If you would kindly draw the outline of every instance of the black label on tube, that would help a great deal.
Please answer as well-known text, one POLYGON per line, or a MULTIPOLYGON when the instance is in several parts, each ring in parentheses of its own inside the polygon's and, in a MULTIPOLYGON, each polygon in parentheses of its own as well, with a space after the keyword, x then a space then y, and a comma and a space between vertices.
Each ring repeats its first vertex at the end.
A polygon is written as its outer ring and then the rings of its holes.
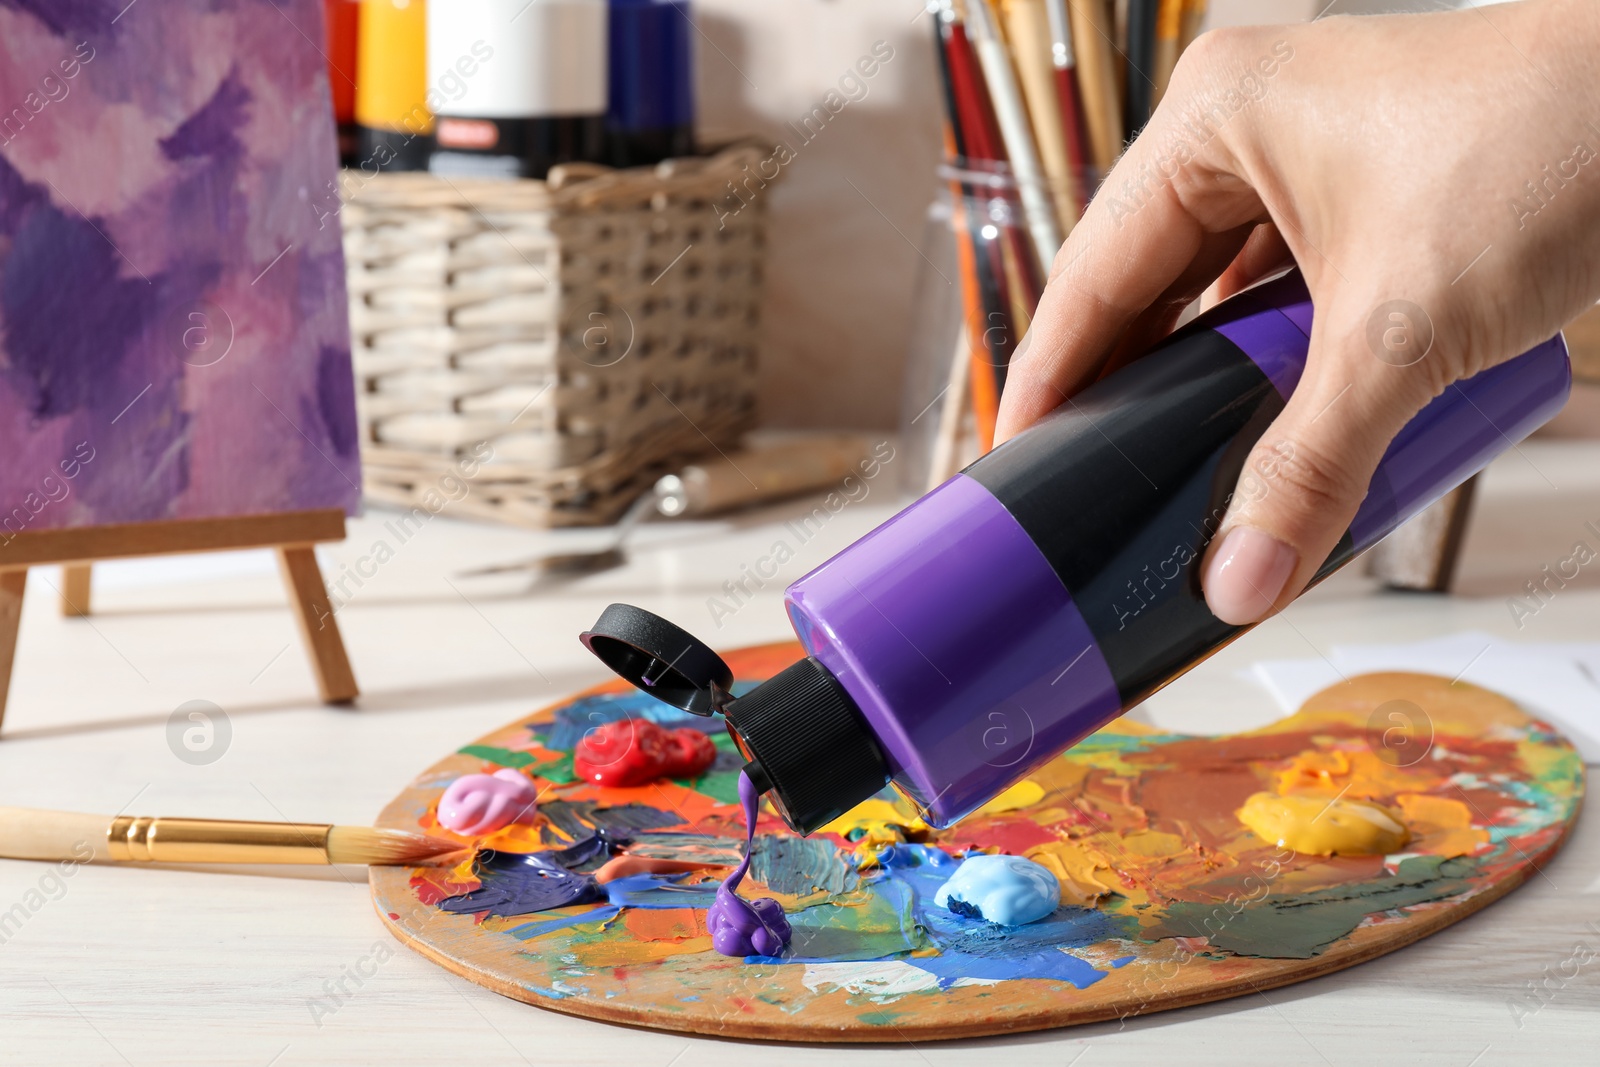
MULTIPOLYGON (((1252 448, 1285 404, 1270 380, 1244 352, 1215 331, 1201 329, 1177 335, 1167 344, 1080 393, 1033 429, 977 461, 965 472, 993 493, 1035 542, 1074 599, 1109 666, 1126 705, 1134 705, 1241 631, 1217 619, 1206 606, 1200 584, 1202 558, 1223 518, 1252 448)), ((1247 480, 1246 485, 1270 493, 1267 479, 1247 480)), ((1344 544, 1334 557, 1349 558, 1344 544)))

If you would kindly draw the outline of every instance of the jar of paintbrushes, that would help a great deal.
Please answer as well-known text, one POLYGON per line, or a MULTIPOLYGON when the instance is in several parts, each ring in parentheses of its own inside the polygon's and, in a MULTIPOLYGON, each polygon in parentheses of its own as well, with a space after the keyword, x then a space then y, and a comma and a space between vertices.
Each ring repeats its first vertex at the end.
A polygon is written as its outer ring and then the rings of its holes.
MULTIPOLYGON (((904 448, 904 488, 919 495, 947 478, 991 447, 999 400, 1009 362, 1026 331, 1048 275, 1050 259, 1041 256, 1027 213, 1024 182, 1003 162, 965 160, 941 164, 936 170, 937 192, 927 211, 912 311, 900 430, 904 448)), ((1090 168, 1072 174, 1074 188, 1092 190, 1096 176, 1090 168)), ((1051 185, 1042 181, 1040 191, 1053 196, 1051 185)))
POLYGON ((1151 116, 1170 79, 1179 55, 1203 24, 1206 0, 928 0, 948 163, 939 173, 940 195, 929 218, 942 263, 929 251, 917 295, 903 417, 910 489, 920 494, 990 448, 1005 371, 1040 297, 1050 265, 1103 175, 1151 116))

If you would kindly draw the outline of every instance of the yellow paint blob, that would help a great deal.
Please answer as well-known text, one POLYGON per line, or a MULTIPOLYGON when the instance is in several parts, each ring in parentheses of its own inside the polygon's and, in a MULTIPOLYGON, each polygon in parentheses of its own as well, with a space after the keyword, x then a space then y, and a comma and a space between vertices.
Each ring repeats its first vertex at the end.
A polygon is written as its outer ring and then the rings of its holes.
POLYGON ((914 812, 903 810, 893 802, 874 798, 862 802, 843 815, 820 828, 818 832, 835 834, 848 837, 854 830, 874 828, 883 825, 901 826, 913 831, 930 829, 926 823, 914 812))
POLYGON ((1025 857, 1047 868, 1056 876, 1060 885, 1060 898, 1063 905, 1092 906, 1095 901, 1113 892, 1110 864, 1097 851, 1075 841, 1062 841, 1042 844, 1026 850, 1025 857))
POLYGON ((1263 841, 1300 853, 1318 855, 1381 855, 1399 851, 1411 837, 1404 824, 1388 809, 1373 803, 1336 798, 1331 800, 1312 796, 1283 796, 1263 792, 1252 795, 1236 813, 1239 819, 1263 841))
POLYGON ((931 827, 917 815, 903 810, 893 802, 872 798, 863 802, 843 815, 820 828, 818 832, 833 833, 855 842, 853 855, 859 868, 864 870, 878 867, 877 854, 887 847, 907 841, 913 836, 927 833, 931 827))
POLYGON ((1023 780, 1011 786, 982 806, 975 815, 996 815, 1018 810, 1034 805, 1044 798, 1045 790, 1035 782, 1030 780, 1023 780))

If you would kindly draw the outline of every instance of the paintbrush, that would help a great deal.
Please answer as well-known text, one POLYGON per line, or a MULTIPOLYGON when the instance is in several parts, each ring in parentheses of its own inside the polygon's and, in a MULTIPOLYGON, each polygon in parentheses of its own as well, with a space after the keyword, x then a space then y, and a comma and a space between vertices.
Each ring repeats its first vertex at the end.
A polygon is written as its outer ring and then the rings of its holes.
POLYGON ((1066 149, 1074 184, 1075 200, 1072 219, 1074 223, 1086 204, 1092 191, 1092 152, 1085 123, 1083 98, 1079 88, 1074 45, 1066 0, 1046 0, 1046 12, 1050 30, 1052 58, 1058 102, 1058 109, 1063 125, 1066 149))
POLYGON ((1018 81, 1026 104, 1040 161, 1049 180, 1051 194, 1055 202, 1057 222, 1063 235, 1070 233, 1080 211, 1080 202, 1067 144, 1067 130, 1057 89, 1053 56, 1051 25, 1046 9, 1046 0, 1000 0, 1000 14, 1005 25, 1005 37, 1010 44, 1018 81))
MULTIPOLYGON (((1040 160, 1024 98, 991 0, 969 0, 967 11, 971 38, 987 85, 1008 159, 1014 174, 1033 251, 1035 274, 1046 277, 1062 240, 1043 165, 1040 160)), ((1025 301, 1030 312, 1036 303, 1036 298, 1025 301)))
POLYGON ((165 863, 427 865, 464 850, 461 844, 404 831, 355 826, 95 815, 0 806, 0 857, 47 861, 165 863))
POLYGON ((1130 142, 1137 137, 1151 116, 1156 78, 1155 66, 1160 0, 1129 0, 1127 7, 1125 92, 1125 139, 1130 142))
POLYGON ((1071 30, 1079 84, 1095 167, 1101 176, 1108 173, 1120 152, 1123 121, 1112 48, 1113 22, 1106 0, 1068 0, 1071 30))

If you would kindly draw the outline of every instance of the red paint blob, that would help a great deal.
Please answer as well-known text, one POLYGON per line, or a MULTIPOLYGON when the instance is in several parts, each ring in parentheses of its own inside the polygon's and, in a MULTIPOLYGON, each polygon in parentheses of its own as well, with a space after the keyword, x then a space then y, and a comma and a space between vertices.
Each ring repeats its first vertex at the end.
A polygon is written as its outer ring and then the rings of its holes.
POLYGON ((584 736, 574 748, 573 767, 577 775, 593 783, 610 787, 625 787, 642 785, 660 778, 692 778, 703 774, 715 761, 717 749, 709 737, 700 731, 686 727, 670 731, 649 720, 624 719, 601 725, 584 736))

